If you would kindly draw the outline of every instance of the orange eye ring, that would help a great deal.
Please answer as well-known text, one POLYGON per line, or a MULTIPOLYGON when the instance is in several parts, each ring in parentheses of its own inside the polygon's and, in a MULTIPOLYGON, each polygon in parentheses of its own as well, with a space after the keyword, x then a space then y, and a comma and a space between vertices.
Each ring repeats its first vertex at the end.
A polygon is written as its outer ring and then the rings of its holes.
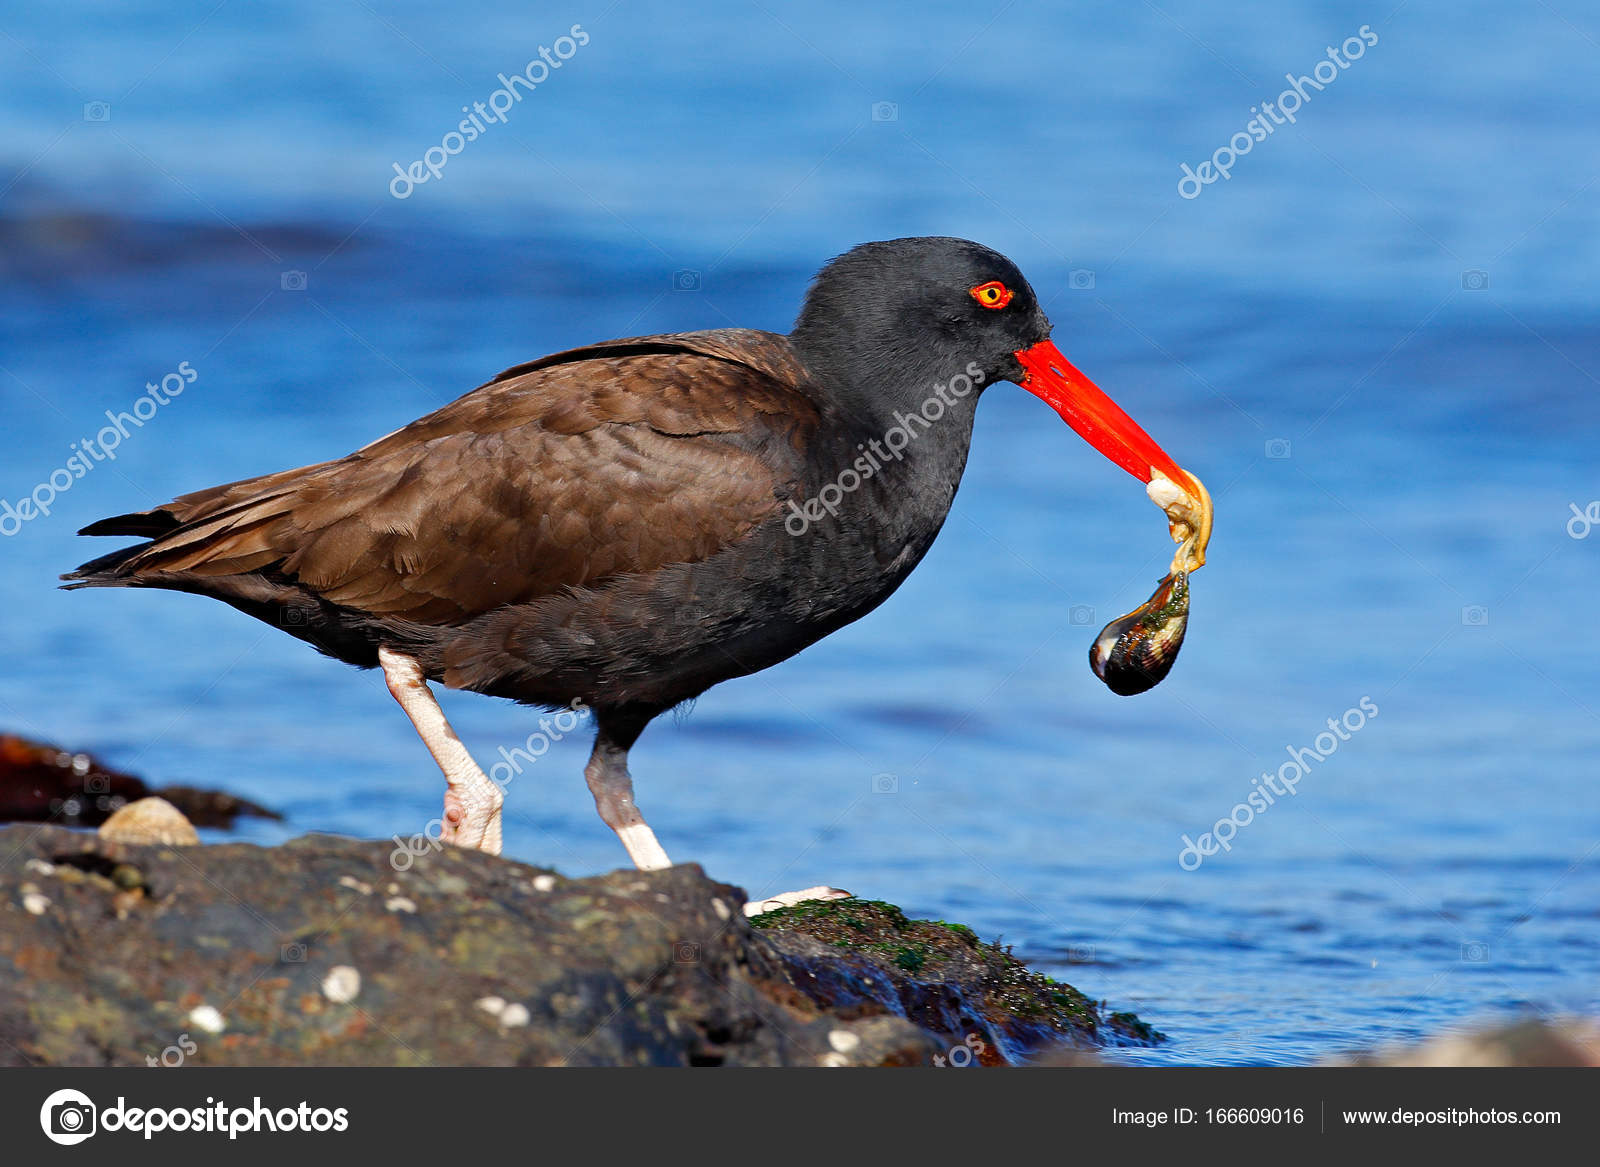
POLYGON ((1005 308, 1014 297, 1014 293, 1000 281, 989 281, 969 289, 969 294, 983 307, 996 310, 1005 308))

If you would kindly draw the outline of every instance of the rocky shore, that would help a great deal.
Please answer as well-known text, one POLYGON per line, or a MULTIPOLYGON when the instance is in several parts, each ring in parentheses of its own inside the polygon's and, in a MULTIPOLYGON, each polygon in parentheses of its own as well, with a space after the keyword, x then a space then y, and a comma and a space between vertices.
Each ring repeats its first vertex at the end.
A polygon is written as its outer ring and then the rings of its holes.
POLYGON ((157 817, 109 835, 27 824, 0 828, 0 1065, 1004 1065, 1066 1051, 1162 1040, 1137 1018, 1104 1010, 1070 986, 1053 982, 958 924, 909 920, 893 905, 851 899, 785 909, 747 920, 742 890, 708 879, 697 866, 579 878, 450 847, 395 872, 389 844, 310 834, 281 846, 187 845, 157 817))
MULTIPOLYGON (((80 752, 0 734, 0 824, 0 871, 0 1066, 606 1065, 998 1066, 1095 1064, 1105 1046, 1154 1044, 1166 1039, 1131 1014, 1111 1013, 1070 986, 1052 981, 958 923, 909 919, 893 904, 855 899, 810 903, 746 919, 744 890, 710 880, 696 865, 578 879, 474 852, 425 849, 396 871, 392 843, 311 834, 281 846, 201 845, 195 826, 229 827, 236 815, 277 815, 224 792, 174 785, 157 790, 80 752)), ((1342 1065, 1600 1066, 1600 1024, 1579 1018, 1514 1022, 1336 1059, 1342 1065)))

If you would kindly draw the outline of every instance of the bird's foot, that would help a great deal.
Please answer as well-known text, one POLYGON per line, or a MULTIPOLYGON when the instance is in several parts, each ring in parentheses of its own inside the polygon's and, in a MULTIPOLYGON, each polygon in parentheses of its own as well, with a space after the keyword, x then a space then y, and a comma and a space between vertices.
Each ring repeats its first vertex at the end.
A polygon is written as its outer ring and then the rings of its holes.
POLYGON ((797 891, 785 892, 757 901, 751 901, 745 904, 744 909, 746 917, 752 917, 781 908, 812 901, 821 901, 851 898, 851 893, 843 890, 827 886, 820 885, 797 891))
POLYGON ((469 799, 453 787, 445 795, 441 837, 443 841, 462 847, 499 855, 502 850, 501 800, 497 798, 469 799))

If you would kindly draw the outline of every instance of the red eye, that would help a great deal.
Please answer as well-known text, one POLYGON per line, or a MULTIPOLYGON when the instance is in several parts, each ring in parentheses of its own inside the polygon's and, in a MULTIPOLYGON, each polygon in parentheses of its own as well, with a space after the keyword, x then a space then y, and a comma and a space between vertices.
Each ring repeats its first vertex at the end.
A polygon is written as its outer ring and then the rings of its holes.
POLYGON ((970 295, 982 306, 992 309, 1006 308, 1015 294, 1000 281, 990 281, 970 288, 970 295))

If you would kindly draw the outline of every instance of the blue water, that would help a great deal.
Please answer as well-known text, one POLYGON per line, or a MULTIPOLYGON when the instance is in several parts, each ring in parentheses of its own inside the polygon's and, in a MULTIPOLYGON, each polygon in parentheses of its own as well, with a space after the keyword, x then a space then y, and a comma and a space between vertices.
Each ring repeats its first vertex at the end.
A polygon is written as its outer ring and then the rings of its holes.
MULTIPOLYGON (((1566 525, 1600 495, 1596 50, 1600 15, 1573 0, 1525 6, 1411 0, 1392 11, 1329 3, 997 5, 622 5, 224 4, 36 6, 0 34, 0 496, 14 503, 181 361, 198 379, 0 547, 0 726, 88 748, 153 780, 215 784, 285 810, 288 823, 243 832, 265 842, 316 829, 377 837, 416 832, 438 812, 441 780, 380 684, 220 605, 175 594, 53 591, 54 574, 105 548, 72 536, 81 524, 212 483, 343 454, 523 359, 597 338, 736 323, 784 330, 818 262, 861 240, 911 234, 970 235, 1016 258, 1045 300, 1063 349, 1211 486, 1219 519, 1179 667, 1147 696, 1112 697, 1084 660, 1098 624, 1143 600, 1171 553, 1161 520, 1136 485, 1010 385, 985 395, 967 477, 942 538, 904 589, 873 615, 778 668, 722 687, 650 729, 633 755, 641 802, 671 854, 758 892, 829 882, 972 926, 1173 1038, 1136 1063, 1292 1063, 1502 1017, 1600 1009, 1600 712, 1593 597, 1600 537, 1566 525), (1196 199, 1179 197, 1177 180, 1364 23, 1379 41, 1196 199), (404 201, 388 181, 576 22, 590 41, 404 201), (1379 712, 1194 872, 1179 851, 1365 697, 1379 712)), ((622 861, 579 777, 587 743, 575 732, 512 784, 506 852, 579 875, 622 861)), ((524 743, 535 717, 510 704, 450 693, 446 708, 481 759, 524 743)))

